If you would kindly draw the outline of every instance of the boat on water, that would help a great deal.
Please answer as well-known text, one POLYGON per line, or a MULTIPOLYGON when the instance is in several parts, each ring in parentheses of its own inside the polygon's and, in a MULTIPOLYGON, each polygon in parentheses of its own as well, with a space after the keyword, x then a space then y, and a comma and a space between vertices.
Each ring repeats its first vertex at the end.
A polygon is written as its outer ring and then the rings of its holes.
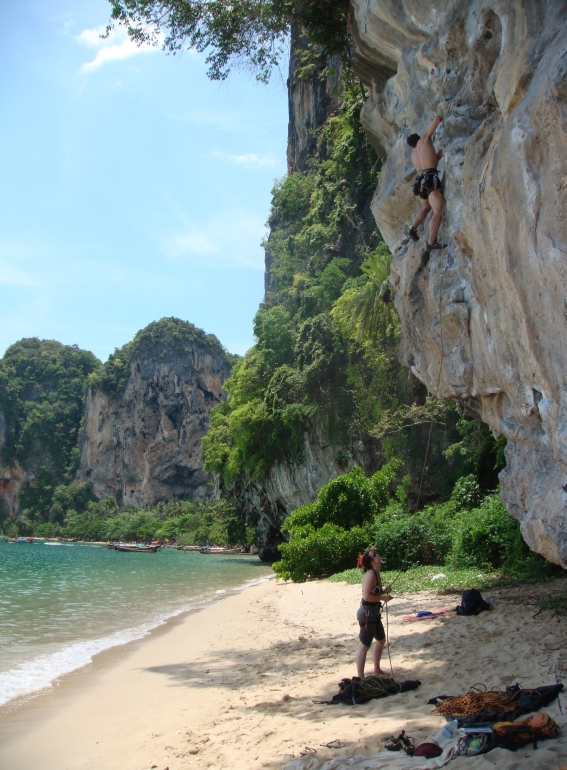
POLYGON ((127 552, 150 553, 156 553, 160 546, 152 546, 133 544, 135 545, 129 545, 118 543, 114 543, 108 546, 108 548, 113 550, 127 552))
POLYGON ((203 554, 213 554, 217 555, 236 554, 240 553, 240 550, 214 546, 204 546, 199 548, 199 552, 203 554))
POLYGON ((201 546, 182 546, 180 545, 175 547, 177 550, 192 551, 200 551, 201 546))

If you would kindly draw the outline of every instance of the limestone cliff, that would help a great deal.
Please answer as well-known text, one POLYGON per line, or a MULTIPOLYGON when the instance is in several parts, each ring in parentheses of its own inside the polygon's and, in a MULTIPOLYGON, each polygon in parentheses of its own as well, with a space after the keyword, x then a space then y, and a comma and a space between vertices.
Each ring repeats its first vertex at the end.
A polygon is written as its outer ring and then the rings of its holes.
POLYGON ((340 86, 342 67, 338 57, 329 57, 315 53, 313 47, 294 25, 291 35, 288 87, 288 113, 289 117, 288 130, 287 157, 288 173, 305 171, 309 160, 317 157, 317 140, 315 132, 339 106, 337 94, 340 86))
MULTIPOLYGON (((257 531, 261 558, 271 559, 276 556, 276 547, 283 539, 280 530, 281 524, 294 509, 314 500, 320 487, 358 463, 371 473, 375 468, 376 458, 370 448, 361 441, 353 443, 343 463, 341 442, 331 439, 326 421, 319 419, 307 424, 303 439, 303 461, 299 465, 291 460, 275 462, 264 476, 254 479, 246 471, 230 489, 222 490, 246 516, 247 523, 257 531)), ((321 159, 316 131, 338 110, 340 102, 338 94, 341 85, 342 67, 338 57, 329 57, 319 54, 300 33, 298 27, 293 26, 291 38, 288 86, 288 106, 289 114, 287 156, 288 174, 299 173, 304 174, 321 159)), ((265 245, 265 303, 269 304, 281 288, 277 277, 272 270, 272 246, 269 238, 265 245)))
POLYGON ((300 465, 291 462, 276 462, 265 476, 255 482, 247 475, 241 478, 229 494, 246 515, 247 523, 257 531, 261 558, 271 559, 276 557, 276 546, 283 541, 280 528, 284 520, 297 508, 314 500, 320 487, 358 464, 370 471, 369 464, 372 460, 372 455, 361 441, 353 445, 353 453, 346 463, 338 462, 337 447, 333 446, 323 426, 316 421, 305 434, 303 443, 304 459, 300 465))
MULTIPOLYGON (((147 505, 176 498, 189 499, 216 496, 217 490, 210 475, 204 471, 200 443, 209 426, 209 410, 221 400, 223 382, 230 374, 230 362, 216 338, 190 340, 180 346, 175 333, 152 341, 144 340, 131 351, 125 385, 118 393, 106 392, 102 387, 92 386, 88 392, 81 450, 80 480, 91 480, 97 497, 117 496, 124 503, 136 506, 147 505)), ((177 327, 185 323, 176 320, 177 327)))
POLYGON ((501 473, 502 498, 510 513, 518 519, 527 544, 550 560, 567 567, 567 230, 564 219, 567 202, 567 92, 566 3, 562 0, 473 0, 464 4, 458 0, 353 0, 357 72, 371 92, 361 114, 368 136, 385 159, 373 206, 376 221, 394 256, 391 278, 403 331, 402 360, 432 393, 451 399, 507 437, 507 468, 501 473), (405 234, 417 205, 411 191, 413 172, 406 135, 423 132, 436 113, 444 117, 435 139, 446 155, 440 165, 445 181, 447 203, 442 233, 450 248, 422 259, 424 236, 418 244, 409 243, 405 234))

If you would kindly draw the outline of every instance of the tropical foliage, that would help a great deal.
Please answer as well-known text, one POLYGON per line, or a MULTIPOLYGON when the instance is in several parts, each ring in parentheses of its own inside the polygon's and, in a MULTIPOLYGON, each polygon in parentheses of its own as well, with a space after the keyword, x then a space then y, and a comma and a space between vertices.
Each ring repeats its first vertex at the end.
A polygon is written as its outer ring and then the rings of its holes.
POLYGON ((375 544, 385 570, 407 570, 426 565, 447 566, 454 570, 478 569, 507 575, 544 576, 562 571, 529 549, 522 537, 518 522, 505 511, 497 492, 483 494, 474 475, 465 476, 458 480, 448 501, 413 512, 407 504, 405 489, 407 478, 395 487, 396 470, 400 463, 393 460, 371 478, 365 478, 359 467, 320 488, 316 501, 293 512, 282 527, 290 539, 279 547, 283 558, 273 566, 279 578, 299 581, 354 568, 358 556, 371 544, 375 544))
POLYGON ((186 545, 201 545, 208 544, 250 546, 255 540, 255 532, 246 526, 241 515, 228 503, 218 500, 186 501, 175 500, 165 503, 138 508, 120 506, 115 497, 100 501, 92 493, 92 484, 72 482, 68 485, 60 485, 55 489, 48 521, 26 530, 19 529, 11 534, 33 534, 46 537, 51 536, 94 541, 120 540, 133 541, 147 541, 155 539, 186 545))
POLYGON ((89 377, 100 366, 100 362, 92 353, 82 350, 75 345, 67 346, 55 341, 30 338, 21 340, 8 348, 0 362, 0 410, 3 415, 5 427, 1 451, 3 464, 12 465, 16 460, 25 468, 35 469, 35 481, 22 489, 22 506, 31 518, 49 507, 53 490, 58 483, 70 478, 76 469, 79 461, 78 438, 84 411, 86 384, 89 377))
POLYGON ((338 54, 346 59, 349 40, 348 25, 349 2, 345 0, 237 0, 230 2, 222 0, 110 0, 112 6, 111 19, 107 32, 117 23, 126 27, 131 38, 138 44, 162 44, 167 51, 174 54, 186 47, 208 53, 209 77, 218 80, 226 79, 232 66, 243 66, 252 69, 259 80, 266 81, 284 56, 287 38, 293 26, 301 26, 311 42, 320 45, 326 54, 338 54))
POLYGON ((306 434, 316 426, 332 445, 338 464, 346 470, 353 455, 353 445, 363 445, 378 467, 393 456, 403 456, 410 474, 416 477, 430 420, 436 422, 426 483, 426 492, 449 494, 467 458, 456 450, 451 458, 443 458, 442 452, 458 441, 457 413, 431 396, 423 407, 414 404, 405 369, 399 365, 397 353, 399 326, 388 286, 391 255, 376 228, 370 205, 379 174, 380 160, 365 138, 359 115, 362 102, 359 86, 345 78, 340 109, 319 128, 316 158, 305 173, 291 173, 274 185, 266 252, 266 295, 253 323, 257 343, 234 368, 232 377, 226 384, 228 399, 211 412, 211 428, 203 443, 207 470, 218 474, 225 494, 235 494, 248 479, 261 480, 278 460, 298 464, 303 461, 306 434))

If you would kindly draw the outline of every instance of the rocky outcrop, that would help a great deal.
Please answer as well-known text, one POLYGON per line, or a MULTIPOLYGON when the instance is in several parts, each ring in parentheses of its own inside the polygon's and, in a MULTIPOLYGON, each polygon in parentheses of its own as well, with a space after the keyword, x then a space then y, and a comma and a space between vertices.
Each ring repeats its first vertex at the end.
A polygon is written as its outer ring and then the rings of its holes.
POLYGON ((317 159, 317 139, 315 132, 339 106, 338 93, 341 81, 342 67, 338 57, 328 57, 317 53, 305 37, 301 35, 298 27, 293 25, 291 36, 288 89, 288 110, 289 116, 287 154, 288 173, 306 172, 308 159, 317 159))
MULTIPOLYGON (((20 505, 20 491, 26 482, 34 481, 35 475, 33 472, 26 472, 17 460, 13 460, 11 463, 6 463, 0 462, 0 514, 7 517, 14 518, 21 512, 20 505)), ((7 431, 7 422, 2 408, 0 406, 0 450, 4 447, 7 431)))
POLYGON ((354 443, 352 457, 341 456, 341 452, 329 442, 326 429, 316 421, 305 434, 303 448, 304 458, 300 466, 290 462, 276 462, 265 476, 256 481, 244 475, 228 493, 240 509, 246 513, 248 524, 256 530, 261 549, 259 557, 274 558, 276 546, 283 541, 280 528, 284 520, 293 510, 315 500, 319 487, 349 470, 356 464, 367 467, 372 457, 362 442, 354 443))
POLYGON ((402 360, 431 392, 454 401, 507 437, 507 468, 501 473, 502 498, 509 512, 518 519, 529 547, 567 568, 567 231, 564 214, 567 203, 567 90, 566 5, 565 1, 455 0, 355 0, 356 71, 371 92, 361 114, 368 136, 385 158, 373 205, 376 221, 394 256, 391 278, 403 331, 402 360), (444 117, 435 139, 446 155, 438 168, 444 173, 447 203, 442 232, 449 248, 423 259, 423 245, 408 242, 405 234, 417 206, 410 187, 414 174, 405 137, 410 133, 422 133, 436 113, 444 117))
POLYGON ((145 352, 143 345, 134 355, 130 363, 128 380, 123 394, 118 397, 109 395, 99 389, 90 390, 87 397, 85 421, 81 446, 80 480, 91 480, 97 497, 104 498, 115 496, 125 504, 140 506, 176 498, 191 499, 216 496, 218 492, 211 476, 203 470, 203 460, 200 445, 201 439, 208 429, 210 409, 221 400, 223 383, 230 373, 230 367, 221 348, 207 347, 195 344, 184 353, 165 345, 145 352))

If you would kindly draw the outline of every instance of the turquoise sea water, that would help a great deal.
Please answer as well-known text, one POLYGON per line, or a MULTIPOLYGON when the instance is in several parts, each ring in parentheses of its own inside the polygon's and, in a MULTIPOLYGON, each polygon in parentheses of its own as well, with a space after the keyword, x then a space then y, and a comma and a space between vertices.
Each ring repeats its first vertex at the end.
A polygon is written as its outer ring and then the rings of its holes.
POLYGON ((273 572, 255 556, 225 556, 161 549, 156 553, 128 553, 113 551, 94 544, 9 544, 0 539, 0 705, 50 686, 55 679, 90 662, 94 654, 142 637, 169 618, 188 610, 205 606, 230 594, 267 579, 273 572))

